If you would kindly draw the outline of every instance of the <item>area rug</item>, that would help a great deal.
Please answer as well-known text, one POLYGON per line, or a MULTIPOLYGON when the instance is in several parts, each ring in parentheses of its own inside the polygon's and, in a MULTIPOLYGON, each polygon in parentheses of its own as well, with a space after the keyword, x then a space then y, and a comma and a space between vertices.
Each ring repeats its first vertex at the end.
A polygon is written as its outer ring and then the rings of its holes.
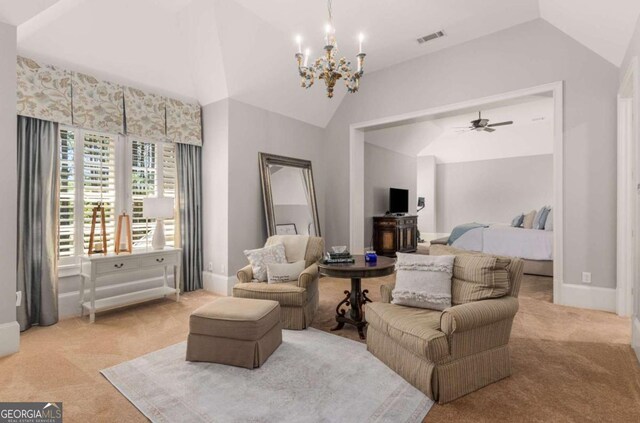
POLYGON ((405 422, 421 422, 434 403, 369 353, 363 344, 313 329, 302 331, 283 331, 283 343, 261 368, 252 370, 210 363, 193 363, 185 361, 186 342, 177 344, 104 370, 102 374, 152 422, 405 422))

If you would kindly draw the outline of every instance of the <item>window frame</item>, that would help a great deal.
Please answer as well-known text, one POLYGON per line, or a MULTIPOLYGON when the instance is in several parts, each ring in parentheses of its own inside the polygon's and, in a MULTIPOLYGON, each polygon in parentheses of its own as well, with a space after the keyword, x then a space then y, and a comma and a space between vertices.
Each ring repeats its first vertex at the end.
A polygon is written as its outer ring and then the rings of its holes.
MULTIPOLYGON (((65 275, 65 269, 77 268, 81 263, 81 257, 85 255, 84 246, 84 151, 85 137, 87 133, 110 138, 114 141, 115 169, 115 189, 114 212, 115 228, 117 228, 117 217, 125 210, 129 216, 133 216, 133 195, 132 178, 133 160, 132 153, 133 141, 156 144, 156 189, 159 194, 164 193, 164 162, 163 158, 164 144, 172 144, 165 141, 153 140, 142 137, 115 134, 66 125, 59 125, 57 136, 61 144, 63 131, 72 132, 74 136, 74 155, 73 162, 75 175, 74 210, 74 241, 73 245, 74 256, 59 257, 59 225, 57 229, 56 252, 59 267, 65 275)), ((179 248, 179 244, 178 187, 178 177, 176 168, 176 186, 174 198, 174 248, 179 248)), ((138 247, 133 250, 140 251, 150 248, 150 243, 144 247, 138 247)), ((60 212, 60 206, 56 212, 60 212)), ((61 165, 58 170, 60 173, 61 165)))
MULTIPOLYGON (((175 144, 164 141, 158 141, 136 136, 125 136, 125 160, 123 174, 126 179, 125 199, 127 207, 127 214, 133 218, 133 187, 132 183, 133 157, 133 142, 155 144, 155 159, 156 167, 155 171, 156 177, 156 195, 160 196, 164 196, 164 170, 163 166, 164 162, 163 158, 164 146, 166 144, 173 145, 174 149, 174 158, 175 156, 175 144)), ((174 245, 170 248, 180 248, 177 228, 178 224, 178 210, 177 161, 176 164, 176 185, 174 197, 174 245)), ((151 241, 148 239, 145 247, 134 247, 134 251, 142 251, 151 247, 151 241)), ((155 219, 147 219, 147 226, 150 228, 156 224, 155 219)), ((136 240, 133 240, 134 245, 136 240)))

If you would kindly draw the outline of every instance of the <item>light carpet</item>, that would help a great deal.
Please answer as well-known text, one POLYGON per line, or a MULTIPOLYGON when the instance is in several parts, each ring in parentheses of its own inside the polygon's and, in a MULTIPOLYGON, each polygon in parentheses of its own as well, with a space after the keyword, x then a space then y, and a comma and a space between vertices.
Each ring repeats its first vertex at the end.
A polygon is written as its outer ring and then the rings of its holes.
POLYGON ((363 344, 313 329, 302 331, 283 331, 283 343, 261 368, 252 370, 211 363, 193 363, 185 361, 186 342, 180 343, 103 370, 102 374, 148 418, 154 422, 366 422, 421 422, 434 403, 369 353, 363 344))

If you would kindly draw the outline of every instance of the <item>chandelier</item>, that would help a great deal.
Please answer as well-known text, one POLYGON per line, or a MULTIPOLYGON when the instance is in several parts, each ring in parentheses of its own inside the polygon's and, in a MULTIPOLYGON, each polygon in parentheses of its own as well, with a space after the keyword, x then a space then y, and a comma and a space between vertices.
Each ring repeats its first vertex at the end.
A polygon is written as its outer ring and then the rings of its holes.
POLYGON ((306 49, 304 55, 302 52, 302 38, 297 36, 298 50, 295 56, 297 62, 299 74, 301 78, 301 87, 307 89, 313 85, 316 78, 324 80, 327 90, 327 96, 332 99, 335 85, 342 78, 349 93, 353 93, 357 92, 359 88, 359 81, 363 74, 363 69, 364 59, 366 55, 362 50, 363 34, 359 35, 359 52, 356 57, 357 59, 357 70, 354 72, 351 68, 351 63, 343 57, 337 60, 338 48, 335 36, 335 29, 332 22, 332 1, 328 0, 327 4, 329 21, 325 28, 324 49, 325 53, 309 65, 308 64, 310 54, 310 50, 306 49))

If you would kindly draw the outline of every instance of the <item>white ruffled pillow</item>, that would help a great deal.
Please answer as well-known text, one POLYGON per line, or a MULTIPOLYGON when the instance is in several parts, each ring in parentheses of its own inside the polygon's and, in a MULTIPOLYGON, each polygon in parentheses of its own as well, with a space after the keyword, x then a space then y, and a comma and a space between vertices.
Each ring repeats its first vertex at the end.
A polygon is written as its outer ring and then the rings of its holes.
POLYGON ((267 281, 267 264, 272 263, 287 263, 284 244, 279 243, 259 249, 249 250, 245 250, 244 253, 252 266, 253 278, 259 281, 267 281))
POLYGON ((454 259, 454 255, 436 256, 397 253, 396 273, 396 283, 395 288, 392 292, 393 304, 437 310, 443 310, 451 306, 451 289, 454 259))

